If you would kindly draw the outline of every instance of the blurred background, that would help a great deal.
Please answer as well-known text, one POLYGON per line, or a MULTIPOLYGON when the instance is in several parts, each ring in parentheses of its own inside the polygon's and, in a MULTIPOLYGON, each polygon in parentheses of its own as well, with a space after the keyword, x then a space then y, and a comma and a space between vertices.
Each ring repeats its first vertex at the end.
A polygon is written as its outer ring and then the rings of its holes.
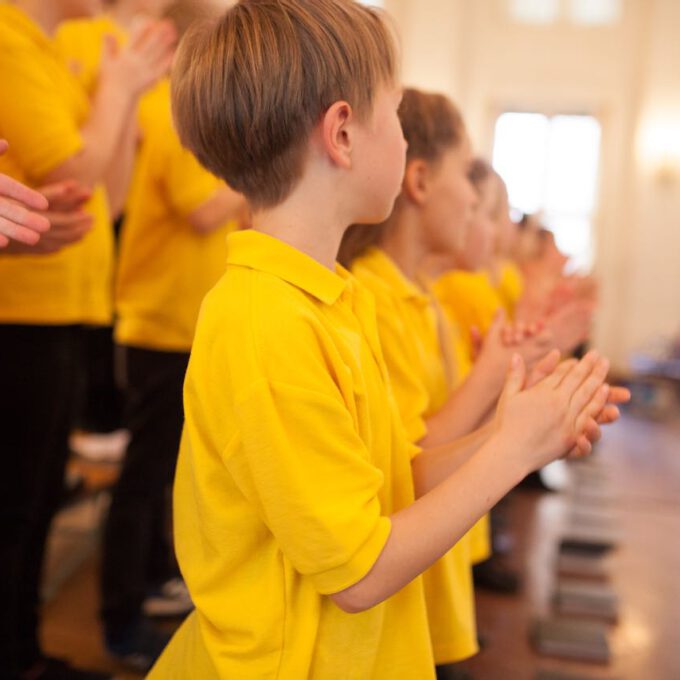
POLYGON ((673 0, 385 0, 381 4, 395 19, 403 48, 403 79, 406 84, 447 93, 461 107, 477 151, 490 158, 508 185, 512 207, 524 213, 542 212, 545 225, 554 232, 560 249, 573 258, 572 267, 594 270, 600 282, 601 303, 597 312, 594 344, 611 357, 617 370, 628 371, 634 351, 657 349, 660 339, 670 339, 680 331, 680 309, 677 298, 680 287, 680 46, 680 3, 673 0))

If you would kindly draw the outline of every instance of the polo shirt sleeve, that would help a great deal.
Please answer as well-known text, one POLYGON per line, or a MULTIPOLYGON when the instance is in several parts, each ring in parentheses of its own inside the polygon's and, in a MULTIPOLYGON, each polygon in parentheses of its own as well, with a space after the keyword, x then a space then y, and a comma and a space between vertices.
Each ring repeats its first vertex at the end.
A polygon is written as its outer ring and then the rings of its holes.
POLYGON ((378 495, 383 483, 383 473, 371 463, 365 445, 356 433, 350 412, 338 392, 311 389, 282 382, 261 379, 249 386, 236 402, 235 409, 241 440, 240 445, 233 448, 225 463, 240 490, 256 508, 295 569, 312 580, 320 593, 327 594, 338 592, 358 582, 369 572, 382 551, 391 530, 390 518, 382 515, 378 495))
POLYGON ((418 360, 410 350, 414 344, 408 341, 409 331, 401 321, 400 313, 386 301, 379 301, 377 306, 379 335, 384 357, 388 370, 392 389, 408 441, 414 445, 427 435, 427 426, 425 418, 429 403, 429 394, 414 370, 418 360))
POLYGON ((64 94, 59 91, 31 50, 18 48, 12 50, 0 51, 0 72, 2 76, 2 89, 0 109, 0 132, 9 142, 13 155, 32 181, 39 182, 43 177, 80 151, 84 144, 74 116, 65 102, 64 94))

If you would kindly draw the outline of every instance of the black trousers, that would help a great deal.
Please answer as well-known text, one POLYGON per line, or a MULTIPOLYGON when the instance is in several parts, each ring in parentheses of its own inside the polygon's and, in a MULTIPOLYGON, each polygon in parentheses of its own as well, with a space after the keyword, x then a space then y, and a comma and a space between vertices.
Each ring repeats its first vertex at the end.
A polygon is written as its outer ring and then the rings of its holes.
POLYGON ((68 452, 68 436, 72 421, 78 362, 79 328, 71 326, 54 327, 42 326, 0 325, 0 459, 1 463, 0 478, 0 670, 8 677, 33 663, 38 658, 39 589, 46 539, 51 521, 60 501, 68 452))
POLYGON ((189 357, 188 353, 161 352, 125 346, 123 355, 127 383, 124 419, 131 436, 120 477, 114 489, 104 535, 102 578, 103 618, 108 634, 115 635, 140 616, 142 603, 150 585, 161 583, 177 572, 169 536, 168 492, 172 485, 183 423, 182 388, 189 357))
POLYGON ((123 395, 116 383, 114 361, 115 348, 113 338, 113 327, 88 327, 83 329, 82 333, 77 402, 74 426, 86 431, 97 433, 108 433, 118 429, 122 426, 123 395))

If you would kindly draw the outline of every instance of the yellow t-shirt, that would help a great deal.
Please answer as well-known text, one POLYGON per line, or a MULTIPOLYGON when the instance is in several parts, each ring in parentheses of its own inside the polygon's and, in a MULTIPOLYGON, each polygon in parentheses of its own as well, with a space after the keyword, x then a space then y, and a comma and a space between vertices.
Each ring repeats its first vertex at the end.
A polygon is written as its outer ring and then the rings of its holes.
POLYGON ((94 94, 98 81, 105 36, 112 35, 120 46, 127 41, 126 32, 108 14, 92 19, 82 19, 67 21, 60 25, 55 37, 57 48, 70 69, 90 96, 94 94))
POLYGON ((517 265, 512 260, 505 260, 501 266, 499 282, 496 288, 509 319, 514 320, 517 305, 523 293, 524 286, 522 274, 517 265))
MULTIPOLYGON (((80 151, 83 145, 80 129, 89 115, 89 102, 82 88, 61 60, 54 44, 26 14, 15 6, 0 3, 0 72, 2 76, 0 99, 0 137, 8 140, 11 149, 0 159, 0 171, 30 185, 39 186, 47 174, 80 151)), ((94 226, 82 241, 55 254, 42 256, 22 256, 0 255, 0 322, 43 325, 84 323, 105 324, 111 321, 112 294, 113 241, 105 190, 98 184, 87 207, 95 219, 94 226)))
MULTIPOLYGON (((458 375, 462 382, 473 366, 473 348, 470 330, 475 325, 483 335, 487 334, 496 313, 503 305, 499 295, 485 272, 471 272, 460 270, 454 270, 440 277, 433 285, 433 291, 449 318, 458 324, 465 349, 463 354, 466 358, 461 362, 461 369, 458 375)), ((469 532, 470 552, 472 563, 477 564, 489 558, 492 553, 490 522, 488 515, 484 515, 469 532)))
MULTIPOLYGON (((444 355, 443 335, 451 333, 440 329, 445 317, 437 308, 436 300, 405 277, 391 259, 379 248, 371 248, 353 263, 352 272, 375 296, 380 339, 393 388, 409 439, 413 443, 419 442, 427 432, 426 419, 442 408, 448 399, 453 385, 454 370, 446 368, 451 358, 444 355)), ((456 662, 478 652, 475 616, 475 607, 468 539, 467 535, 423 575, 435 662, 439 664, 456 662)))
POLYGON ((414 502, 411 461, 418 449, 407 444, 380 349, 372 297, 340 266, 335 273, 282 241, 252 230, 229 235, 226 273, 203 301, 185 385, 185 424, 174 489, 175 537, 178 559, 196 607, 174 637, 148 678, 152 680, 222 679, 409 680, 435 677, 421 578, 416 579, 386 601, 360 614, 346 614, 327 596, 360 581, 374 565, 391 531, 390 515, 414 502))
POLYGON ((459 326, 461 336, 467 348, 468 355, 471 360, 473 352, 471 334, 472 327, 477 327, 483 336, 487 333, 497 311, 502 305, 502 300, 485 272, 472 272, 460 270, 453 270, 440 277, 433 285, 433 291, 449 317, 459 326))
POLYGON ((116 281, 116 341, 122 344, 150 349, 172 351, 190 351, 201 300, 224 272, 226 260, 226 239, 228 232, 236 227, 236 223, 226 224, 207 235, 197 234, 185 217, 201 205, 223 186, 221 181, 201 167, 193 155, 182 147, 172 124, 168 81, 163 81, 145 99, 142 115, 143 139, 138 155, 121 240, 116 281))

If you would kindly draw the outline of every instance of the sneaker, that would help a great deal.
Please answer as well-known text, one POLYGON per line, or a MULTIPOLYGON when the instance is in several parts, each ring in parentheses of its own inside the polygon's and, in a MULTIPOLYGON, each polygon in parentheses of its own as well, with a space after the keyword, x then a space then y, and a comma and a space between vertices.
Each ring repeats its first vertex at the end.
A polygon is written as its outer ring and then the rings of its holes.
POLYGON ((519 574, 515 571, 505 566, 499 558, 492 556, 492 557, 478 564, 473 567, 473 578, 475 587, 492 591, 500 594, 513 595, 520 591, 521 584, 519 574))
POLYGON ((89 462, 96 463, 120 463, 124 457, 130 438, 130 433, 126 430, 121 429, 105 434, 77 431, 71 434, 69 441, 70 450, 76 455, 89 462))
POLYGON ((117 661, 131 670, 141 674, 148 673, 159 657, 172 636, 155 629, 149 621, 143 618, 118 631, 113 635, 107 632, 105 642, 108 653, 117 661))
POLYGON ((437 680, 473 680, 473 675, 465 669, 460 667, 459 664, 454 663, 450 664, 436 665, 436 676, 437 680))
POLYGON ((113 680, 111 674, 94 671, 79 669, 72 666, 66 661, 52 657, 42 656, 38 661, 20 675, 21 680, 113 680))
POLYGON ((173 578, 166 582, 155 592, 149 595, 144 601, 143 606, 143 610, 146 615, 152 618, 177 617, 185 616, 193 610, 194 606, 185 582, 180 578, 173 578))

